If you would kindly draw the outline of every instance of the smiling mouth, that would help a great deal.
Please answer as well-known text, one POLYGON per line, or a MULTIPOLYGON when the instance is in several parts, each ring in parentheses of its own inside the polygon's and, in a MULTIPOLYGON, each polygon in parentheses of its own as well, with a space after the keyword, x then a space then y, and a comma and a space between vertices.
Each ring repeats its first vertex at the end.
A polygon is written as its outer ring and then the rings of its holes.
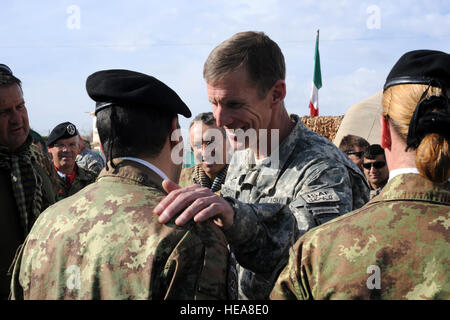
POLYGON ((10 130, 10 132, 14 134, 14 133, 18 133, 23 130, 23 127, 18 127, 20 128, 15 128, 10 130))

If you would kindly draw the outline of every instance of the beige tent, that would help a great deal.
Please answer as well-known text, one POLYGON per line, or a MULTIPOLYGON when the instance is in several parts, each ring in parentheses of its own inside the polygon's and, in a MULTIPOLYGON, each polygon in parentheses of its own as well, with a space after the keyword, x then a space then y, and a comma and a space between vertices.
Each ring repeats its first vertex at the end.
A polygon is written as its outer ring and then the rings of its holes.
POLYGON ((371 144, 380 144, 380 127, 379 116, 382 111, 382 90, 370 97, 359 102, 348 109, 333 141, 338 147, 343 137, 349 134, 356 135, 364 138, 371 144))

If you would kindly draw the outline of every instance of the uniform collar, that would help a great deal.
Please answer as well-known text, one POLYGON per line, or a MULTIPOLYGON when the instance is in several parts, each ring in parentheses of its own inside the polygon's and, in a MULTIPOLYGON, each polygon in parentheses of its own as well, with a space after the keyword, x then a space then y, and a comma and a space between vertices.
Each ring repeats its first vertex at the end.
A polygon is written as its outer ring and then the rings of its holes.
POLYGON ((117 178, 130 184, 142 185, 147 186, 152 186, 156 187, 160 190, 165 193, 165 192, 162 186, 163 177, 155 171, 149 166, 138 161, 121 158, 112 159, 116 168, 111 167, 111 162, 108 162, 107 166, 103 168, 99 175, 97 180, 107 177, 117 178))
POLYGON ((412 172, 408 173, 398 174, 390 180, 382 190, 380 194, 369 202, 373 203, 381 201, 400 200, 408 200, 444 203, 450 205, 450 181, 442 185, 437 185, 426 179, 419 174, 412 172))
POLYGON ((169 180, 169 179, 165 173, 157 167, 149 162, 139 158, 131 157, 121 157, 121 159, 125 160, 129 160, 137 162, 144 165, 155 172, 164 180, 169 180))
POLYGON ((417 168, 413 167, 411 168, 403 168, 392 170, 389 173, 389 177, 388 182, 394 178, 395 177, 401 174, 413 173, 414 174, 419 174, 419 172, 417 168))

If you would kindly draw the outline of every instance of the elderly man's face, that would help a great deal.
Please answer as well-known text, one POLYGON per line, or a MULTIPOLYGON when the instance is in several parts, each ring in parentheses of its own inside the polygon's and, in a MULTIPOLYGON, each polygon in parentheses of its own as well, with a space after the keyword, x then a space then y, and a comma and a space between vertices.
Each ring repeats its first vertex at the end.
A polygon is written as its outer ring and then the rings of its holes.
POLYGON ((200 121, 196 121, 189 130, 190 136, 190 142, 197 164, 198 162, 208 176, 216 176, 226 164, 226 140, 221 129, 214 125, 209 126, 204 124, 200 121))
POLYGON ((20 147, 26 140, 29 133, 29 123, 27 111, 23 97, 22 89, 16 84, 4 85, 0 86, 0 145, 6 146, 12 151, 13 151, 20 147))
POLYGON ((53 146, 48 148, 48 149, 52 156, 53 162, 55 166, 58 170, 63 172, 66 171, 70 171, 74 168, 76 156, 78 155, 79 151, 79 140, 78 135, 70 138, 57 140, 53 146))
POLYGON ((258 88, 251 84, 248 78, 247 72, 244 68, 240 68, 235 71, 230 73, 220 80, 213 83, 207 83, 207 91, 209 100, 212 105, 214 116, 219 127, 225 127, 231 146, 235 149, 241 149, 250 147, 246 140, 238 139, 234 131, 240 129, 244 132, 250 129, 254 129, 257 137, 259 129, 280 129, 278 128, 271 128, 272 113, 271 104, 272 102, 269 93, 263 98, 260 97, 258 88))

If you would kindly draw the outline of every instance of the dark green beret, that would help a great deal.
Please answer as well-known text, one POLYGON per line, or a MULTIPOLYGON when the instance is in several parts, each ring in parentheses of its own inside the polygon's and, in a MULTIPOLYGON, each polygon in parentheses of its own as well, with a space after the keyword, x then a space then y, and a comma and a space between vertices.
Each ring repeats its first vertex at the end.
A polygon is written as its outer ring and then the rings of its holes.
POLYGON ((75 125, 69 122, 65 122, 58 125, 53 129, 48 137, 47 142, 48 146, 51 147, 59 140, 61 139, 65 139, 73 137, 78 135, 78 133, 77 129, 75 125))
POLYGON ((390 72, 387 78, 384 86, 384 90, 392 86, 402 84, 424 84, 428 85, 432 81, 437 82, 442 89, 446 89, 450 88, 450 55, 444 52, 429 50, 414 50, 406 53, 399 59, 390 72))
POLYGON ((96 106, 95 113, 114 104, 118 104, 125 107, 138 107, 155 108, 173 114, 180 114, 188 118, 192 116, 188 107, 174 91, 162 82, 151 76, 142 73, 126 70, 114 69, 99 71, 94 73, 87 78, 86 85, 86 89, 88 94, 93 100, 97 102, 96 106))

